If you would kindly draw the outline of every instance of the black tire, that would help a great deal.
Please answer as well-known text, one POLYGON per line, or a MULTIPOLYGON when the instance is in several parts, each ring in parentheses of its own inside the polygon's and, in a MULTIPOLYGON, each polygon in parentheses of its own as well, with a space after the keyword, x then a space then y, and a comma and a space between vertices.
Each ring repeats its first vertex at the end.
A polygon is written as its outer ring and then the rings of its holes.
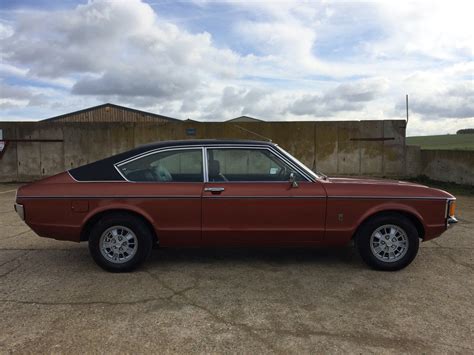
POLYGON ((102 268, 111 272, 128 272, 134 270, 148 258, 151 253, 154 239, 154 235, 145 222, 141 219, 132 215, 124 213, 114 213, 103 217, 92 227, 89 238, 89 250, 92 257, 97 264, 102 268), (127 260, 120 263, 111 261, 102 254, 100 246, 100 242, 102 234, 114 226, 121 226, 127 228, 132 231, 135 236, 136 244, 133 244, 136 249, 135 253, 127 260))
POLYGON ((377 270, 390 271, 396 271, 404 268, 412 262, 416 256, 419 248, 419 235, 418 231, 412 222, 406 217, 400 214, 394 213, 391 214, 375 216, 364 223, 359 229, 355 238, 355 243, 359 253, 364 262, 372 268, 377 270), (371 249, 371 236, 380 227, 389 225, 395 226, 405 232, 408 242, 408 246, 403 256, 397 260, 389 261, 380 260, 385 252, 381 251, 382 255, 376 256, 376 252, 371 249))

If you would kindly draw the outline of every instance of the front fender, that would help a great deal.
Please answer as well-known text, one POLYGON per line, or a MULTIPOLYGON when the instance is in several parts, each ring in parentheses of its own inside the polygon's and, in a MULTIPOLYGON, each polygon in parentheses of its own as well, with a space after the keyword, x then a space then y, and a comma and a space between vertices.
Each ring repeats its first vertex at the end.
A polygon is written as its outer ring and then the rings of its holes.
POLYGON ((388 201, 375 206, 364 212, 357 221, 355 228, 353 230, 354 233, 359 226, 369 218, 374 215, 383 212, 391 212, 389 211, 406 213, 411 215, 417 219, 423 227, 424 230, 426 230, 426 224, 422 215, 413 207, 409 205, 397 202, 388 201))
POLYGON ((424 216, 416 206, 416 202, 412 205, 411 203, 389 200, 383 201, 375 199, 329 199, 327 207, 326 233, 325 238, 328 243, 341 244, 348 243, 352 238, 360 225, 370 217, 382 212, 399 212, 408 214, 419 221, 425 231, 427 226, 424 216))

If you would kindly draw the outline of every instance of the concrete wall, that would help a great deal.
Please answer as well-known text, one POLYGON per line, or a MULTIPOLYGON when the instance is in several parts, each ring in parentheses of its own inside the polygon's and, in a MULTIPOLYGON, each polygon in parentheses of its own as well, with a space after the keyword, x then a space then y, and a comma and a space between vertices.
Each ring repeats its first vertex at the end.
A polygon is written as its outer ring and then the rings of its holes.
POLYGON ((434 180, 470 185, 474 185, 474 151, 442 150, 420 150, 420 174, 428 177, 434 180))
POLYGON ((416 177, 421 175, 422 173, 421 158, 421 150, 420 146, 411 145, 407 145, 406 148, 406 161, 407 169, 406 169, 408 178, 409 177, 416 177))
POLYGON ((239 128, 240 127, 271 139, 294 155, 313 170, 319 170, 332 175, 359 175, 401 177, 407 175, 407 165, 405 141, 405 121, 399 120, 375 121, 288 122, 222 123, 175 122, 163 123, 79 123, 44 122, 0 122, 0 127, 3 131, 4 139, 58 139, 64 142, 11 142, 0 162, 0 182, 15 181, 29 181, 52 175, 58 172, 85 164, 129 149, 145 143, 162 140, 204 138, 224 138, 259 139, 259 137, 239 128))

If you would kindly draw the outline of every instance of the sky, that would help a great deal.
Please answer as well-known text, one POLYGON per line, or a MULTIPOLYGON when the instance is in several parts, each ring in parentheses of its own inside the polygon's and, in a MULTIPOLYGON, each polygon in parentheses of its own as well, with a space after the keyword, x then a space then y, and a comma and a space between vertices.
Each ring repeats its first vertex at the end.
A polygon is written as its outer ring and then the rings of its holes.
POLYGON ((474 127, 474 1, 373 1, 369 2, 341 1, 163 1, 125 0, 94 1, 56 0, 1 0, 0 5, 0 121, 42 119, 109 102, 182 119, 221 121, 243 115, 269 120, 361 120, 405 118, 405 94, 410 96, 410 118, 407 130, 408 135, 422 135, 455 133, 457 129, 474 127))

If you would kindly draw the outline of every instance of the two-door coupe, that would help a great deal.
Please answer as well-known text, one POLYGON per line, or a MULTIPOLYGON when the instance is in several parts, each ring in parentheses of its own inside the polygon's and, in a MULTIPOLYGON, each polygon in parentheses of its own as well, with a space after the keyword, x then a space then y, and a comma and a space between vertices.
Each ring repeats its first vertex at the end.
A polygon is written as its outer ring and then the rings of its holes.
POLYGON ((77 242, 88 241, 91 254, 96 263, 108 271, 129 271, 136 267, 148 257, 153 246, 305 246, 344 245, 353 240, 363 260, 373 268, 384 270, 398 270, 408 265, 416 256, 420 240, 427 241, 439 236, 456 220, 454 216, 455 198, 447 192, 407 182, 344 178, 330 178, 312 171, 277 145, 270 142, 234 140, 185 140, 153 143, 20 187, 17 192, 15 208, 22 219, 40 236, 77 242))

